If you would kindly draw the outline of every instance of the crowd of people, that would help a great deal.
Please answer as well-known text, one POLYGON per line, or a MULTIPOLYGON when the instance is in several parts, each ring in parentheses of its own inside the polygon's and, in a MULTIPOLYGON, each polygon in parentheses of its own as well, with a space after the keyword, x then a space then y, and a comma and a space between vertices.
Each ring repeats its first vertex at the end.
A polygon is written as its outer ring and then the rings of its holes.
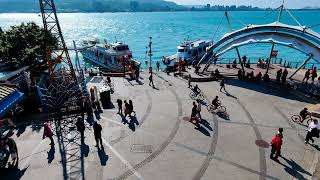
MULTIPOLYGON (((318 77, 317 72, 317 71, 316 67, 312 67, 314 68, 311 68, 306 71, 303 79, 302 82, 307 84, 309 79, 311 78, 312 83, 310 84, 314 84, 315 78, 316 78, 318 77)), ((320 81, 320 76, 319 76, 318 81, 320 81)))

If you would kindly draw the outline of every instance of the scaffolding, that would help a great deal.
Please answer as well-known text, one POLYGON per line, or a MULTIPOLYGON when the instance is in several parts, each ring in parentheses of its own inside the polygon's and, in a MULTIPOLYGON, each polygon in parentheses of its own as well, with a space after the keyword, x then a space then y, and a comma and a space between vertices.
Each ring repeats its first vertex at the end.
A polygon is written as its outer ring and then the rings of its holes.
POLYGON ((48 74, 42 76, 38 86, 38 93, 40 97, 43 112, 48 113, 50 118, 48 119, 55 122, 57 135, 63 168, 64 179, 84 179, 84 165, 83 158, 84 154, 83 147, 86 147, 79 133, 76 129, 76 121, 80 120, 84 122, 85 112, 91 112, 91 106, 89 102, 88 94, 86 86, 84 73, 81 69, 75 72, 59 23, 54 2, 53 0, 39 0, 41 13, 46 37, 45 43, 47 50, 48 74), (54 47, 50 46, 48 41, 51 34, 55 36, 58 42, 58 45, 54 47))

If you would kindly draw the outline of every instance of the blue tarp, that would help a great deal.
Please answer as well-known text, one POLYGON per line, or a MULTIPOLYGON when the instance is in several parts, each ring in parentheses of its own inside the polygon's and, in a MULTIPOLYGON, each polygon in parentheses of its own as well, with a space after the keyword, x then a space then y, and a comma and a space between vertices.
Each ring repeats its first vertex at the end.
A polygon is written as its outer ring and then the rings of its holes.
POLYGON ((3 100, 0 103, 0 118, 1 118, 9 111, 14 107, 20 102, 23 100, 24 96, 24 94, 20 92, 17 90, 16 90, 3 100))

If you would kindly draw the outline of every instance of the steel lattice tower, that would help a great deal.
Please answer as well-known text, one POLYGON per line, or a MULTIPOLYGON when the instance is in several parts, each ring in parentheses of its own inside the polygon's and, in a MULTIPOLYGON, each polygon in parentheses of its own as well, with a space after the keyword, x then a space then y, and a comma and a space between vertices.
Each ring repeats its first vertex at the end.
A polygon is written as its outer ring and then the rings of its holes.
POLYGON ((58 47, 53 47, 47 46, 48 57, 49 69, 49 74, 50 76, 54 76, 56 70, 59 68, 69 71, 75 80, 76 80, 75 72, 68 51, 65 41, 63 37, 60 25, 58 19, 54 2, 53 0, 39 0, 40 6, 40 11, 41 11, 44 28, 47 33, 50 32, 57 38, 58 42, 58 47), (60 66, 62 67, 57 67, 60 66))
POLYGON ((76 74, 64 39, 62 33, 60 25, 58 19, 54 2, 54 0, 39 0, 44 29, 46 34, 45 43, 47 51, 47 57, 49 74, 48 78, 42 78, 38 89, 44 111, 48 113, 61 114, 83 111, 83 100, 87 99, 87 95, 86 90, 83 72, 82 71, 76 74), (48 39, 49 32, 50 33, 55 36, 58 42, 58 46, 56 47, 49 46, 48 39))

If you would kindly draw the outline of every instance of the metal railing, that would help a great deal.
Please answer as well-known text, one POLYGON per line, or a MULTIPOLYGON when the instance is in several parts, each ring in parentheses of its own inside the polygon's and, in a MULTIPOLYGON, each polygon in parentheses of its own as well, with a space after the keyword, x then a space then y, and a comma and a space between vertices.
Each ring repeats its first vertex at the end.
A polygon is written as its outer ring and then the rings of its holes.
MULTIPOLYGON (((304 62, 302 61, 289 61, 285 60, 282 58, 272 58, 271 61, 272 64, 276 64, 281 66, 290 68, 295 69, 296 69, 304 62)), ((219 58, 216 64, 232 64, 232 63, 235 59, 239 65, 239 59, 237 58, 219 58)), ((320 67, 320 63, 314 62, 309 62, 311 63, 306 63, 306 64, 302 69, 314 68, 315 66, 318 70, 320 67)), ((258 60, 259 59, 259 57, 251 57, 247 59, 247 64, 249 61, 249 64, 256 64, 258 60)), ((268 58, 266 57, 260 57, 260 59, 262 59, 266 60, 268 58)))

